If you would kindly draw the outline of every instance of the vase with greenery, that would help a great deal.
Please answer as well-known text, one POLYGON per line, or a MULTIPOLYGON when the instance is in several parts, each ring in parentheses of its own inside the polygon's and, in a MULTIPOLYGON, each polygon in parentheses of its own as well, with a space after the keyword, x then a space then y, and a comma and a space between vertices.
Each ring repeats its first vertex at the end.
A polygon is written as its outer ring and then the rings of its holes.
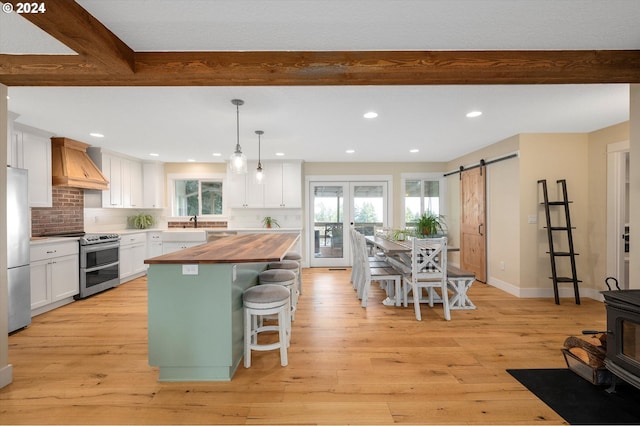
POLYGON ((145 229, 151 227, 155 222, 155 221, 152 215, 145 213, 140 213, 136 215, 129 218, 131 226, 137 229, 145 229))
POLYGON ((412 230, 405 228, 401 229, 394 230, 393 235, 394 240, 398 241, 402 241, 406 240, 407 236, 411 235, 413 232, 412 230))
POLYGON ((434 236, 439 235, 446 234, 446 224, 444 220, 444 216, 436 214, 430 211, 429 212, 423 213, 418 222, 417 223, 417 234, 423 236, 434 236))
POLYGON ((274 228, 279 228, 280 226, 277 220, 274 218, 270 216, 265 216, 262 221, 263 225, 267 228, 271 228, 276 227, 274 228))

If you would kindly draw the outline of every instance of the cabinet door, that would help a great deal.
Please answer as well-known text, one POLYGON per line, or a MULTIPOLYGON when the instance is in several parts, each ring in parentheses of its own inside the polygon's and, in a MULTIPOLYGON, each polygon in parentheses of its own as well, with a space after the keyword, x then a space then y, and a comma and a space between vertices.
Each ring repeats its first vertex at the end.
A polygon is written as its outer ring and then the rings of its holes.
POLYGON ((246 207, 257 208, 263 208, 265 204, 264 197, 264 185, 256 183, 251 173, 247 173, 245 176, 246 198, 246 207))
POLYGON ((270 162, 265 165, 265 182, 263 186, 265 187, 265 207, 270 208, 278 208, 282 207, 282 188, 283 170, 281 162, 270 162))
POLYGON ((52 302, 53 302, 79 294, 79 260, 77 255, 71 255, 52 259, 51 270, 51 276, 52 302))
POLYGON ((164 201, 165 197, 164 192, 164 167, 162 163, 158 162, 144 162, 142 166, 143 190, 143 204, 144 208, 164 208, 164 201))
POLYGON ((137 244, 132 247, 133 273, 135 274, 146 271, 146 266, 144 263, 146 256, 146 244, 137 244))
POLYGON ((102 172, 107 180, 109 180, 109 190, 102 191, 103 197, 103 207, 123 207, 122 188, 122 159, 118 157, 102 153, 102 172))
POLYGON ((42 136, 31 134, 27 132, 23 132, 22 139, 22 148, 23 152, 22 167, 29 170, 29 199, 31 207, 52 207, 51 155, 51 143, 50 139, 42 136))
POLYGON ((120 249, 120 258, 119 262, 120 272, 120 276, 121 282, 128 277, 133 274, 134 267, 133 266, 133 246, 131 245, 126 246, 121 244, 120 249))
POLYGON ((30 276, 31 298, 31 310, 50 304, 51 298, 50 275, 49 265, 49 261, 47 258, 46 260, 32 261, 30 265, 30 276))
POLYGON ((229 173, 227 175, 227 191, 225 191, 225 196, 227 200, 227 205, 231 208, 238 208, 247 207, 246 198, 246 176, 242 174, 229 173))
POLYGON ((302 177, 301 162, 283 162, 282 167, 282 207, 291 208, 302 208, 302 185, 301 181, 302 177))
POLYGON ((131 208, 139 208, 143 206, 142 171, 142 165, 140 162, 133 160, 122 160, 123 164, 122 170, 123 192, 123 206, 131 208))

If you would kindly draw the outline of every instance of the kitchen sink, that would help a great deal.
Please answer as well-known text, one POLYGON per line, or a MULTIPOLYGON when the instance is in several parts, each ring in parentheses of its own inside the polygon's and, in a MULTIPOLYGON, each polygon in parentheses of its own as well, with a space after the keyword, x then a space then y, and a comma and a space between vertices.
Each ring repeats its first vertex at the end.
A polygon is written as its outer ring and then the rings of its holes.
POLYGON ((203 242, 207 241, 207 234, 205 229, 193 229, 195 228, 188 229, 184 229, 179 228, 167 230, 162 232, 162 242, 203 242))

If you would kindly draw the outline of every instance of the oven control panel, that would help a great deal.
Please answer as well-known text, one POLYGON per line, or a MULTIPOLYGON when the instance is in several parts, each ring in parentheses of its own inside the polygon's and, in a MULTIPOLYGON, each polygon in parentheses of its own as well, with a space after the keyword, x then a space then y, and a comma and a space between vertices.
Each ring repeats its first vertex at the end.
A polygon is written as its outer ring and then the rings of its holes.
POLYGON ((80 239, 80 243, 83 245, 97 244, 102 243, 111 242, 120 240, 120 235, 116 234, 88 234, 80 239))

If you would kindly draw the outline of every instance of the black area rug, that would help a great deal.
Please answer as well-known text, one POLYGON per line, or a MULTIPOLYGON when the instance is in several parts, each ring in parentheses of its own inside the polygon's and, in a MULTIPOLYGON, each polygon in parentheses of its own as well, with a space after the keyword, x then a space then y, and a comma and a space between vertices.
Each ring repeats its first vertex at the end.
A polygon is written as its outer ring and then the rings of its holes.
POLYGON ((506 371, 569 423, 573 425, 622 424, 640 425, 640 390, 626 383, 622 382, 617 385, 615 394, 606 392, 607 386, 597 386, 584 379, 568 369, 520 369, 506 371))

